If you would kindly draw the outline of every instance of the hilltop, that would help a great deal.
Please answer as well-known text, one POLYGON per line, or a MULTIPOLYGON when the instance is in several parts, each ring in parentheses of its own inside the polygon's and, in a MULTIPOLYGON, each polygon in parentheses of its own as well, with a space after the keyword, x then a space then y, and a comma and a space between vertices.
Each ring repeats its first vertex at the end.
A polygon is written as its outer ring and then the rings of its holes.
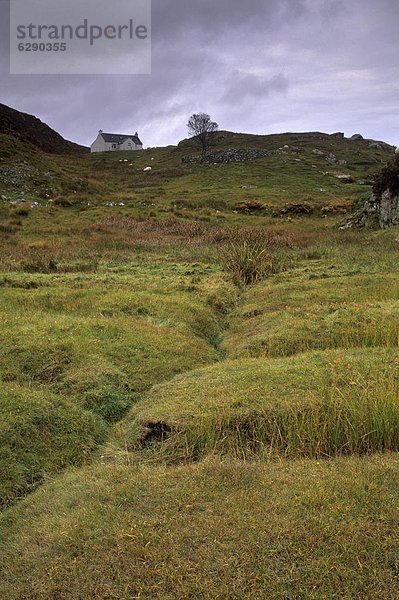
MULTIPOLYGON (((339 132, 330 134, 321 132, 292 132, 268 134, 260 134, 232 132, 225 130, 220 130, 215 133, 212 141, 212 145, 219 147, 239 146, 243 145, 255 148, 264 148, 271 151, 276 150, 283 145, 288 144, 294 145, 298 143, 303 146, 312 146, 318 143, 330 145, 331 149, 342 147, 342 144, 348 148, 365 150, 368 147, 374 149, 384 149, 389 151, 395 148, 384 141, 363 138, 359 133, 352 136, 345 136, 345 133, 339 132)), ((196 142, 192 138, 188 138, 181 141, 177 146, 181 148, 195 148, 196 142)))
POLYGON ((0 133, 15 136, 22 142, 26 142, 43 151, 48 153, 61 154, 80 154, 88 152, 88 148, 66 140, 58 133, 52 129, 35 116, 22 112, 0 103, 0 133))

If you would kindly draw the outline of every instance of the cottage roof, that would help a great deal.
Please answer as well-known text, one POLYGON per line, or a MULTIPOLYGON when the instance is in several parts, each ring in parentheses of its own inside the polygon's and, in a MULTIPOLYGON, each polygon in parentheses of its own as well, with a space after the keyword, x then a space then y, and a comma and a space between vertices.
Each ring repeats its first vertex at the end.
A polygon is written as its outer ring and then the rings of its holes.
POLYGON ((106 143, 115 143, 120 144, 127 140, 127 139, 131 139, 134 143, 138 145, 142 145, 142 143, 137 134, 121 134, 107 133, 101 132, 101 135, 106 143))

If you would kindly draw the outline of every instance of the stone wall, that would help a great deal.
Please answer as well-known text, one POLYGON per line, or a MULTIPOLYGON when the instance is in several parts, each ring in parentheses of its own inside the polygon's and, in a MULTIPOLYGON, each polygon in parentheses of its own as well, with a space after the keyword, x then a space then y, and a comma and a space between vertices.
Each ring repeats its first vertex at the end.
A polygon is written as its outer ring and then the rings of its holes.
POLYGON ((218 164, 239 163, 246 162, 265 157, 269 155, 268 151, 261 149, 229 149, 223 150, 209 152, 204 159, 201 155, 198 155, 187 156, 182 159, 183 164, 218 164))

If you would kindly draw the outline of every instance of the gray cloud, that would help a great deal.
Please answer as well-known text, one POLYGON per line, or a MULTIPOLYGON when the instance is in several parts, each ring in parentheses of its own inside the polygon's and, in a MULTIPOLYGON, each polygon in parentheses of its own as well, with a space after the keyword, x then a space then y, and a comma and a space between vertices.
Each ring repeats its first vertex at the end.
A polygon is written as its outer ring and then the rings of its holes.
POLYGON ((249 73, 244 73, 236 72, 232 74, 231 79, 226 82, 225 90, 223 95, 221 101, 227 104, 236 104, 240 102, 261 100, 267 98, 272 92, 280 93, 284 93, 288 91, 289 86, 289 82, 285 76, 281 73, 272 77, 269 79, 249 73))
POLYGON ((225 129, 264 133, 288 130, 344 130, 349 134, 358 130, 367 136, 385 139, 394 143, 399 142, 398 92, 399 70, 397 59, 399 42, 396 31, 399 18, 399 5, 396 0, 350 0, 249 0, 246 4, 239 0, 153 0, 153 75, 143 76, 9 76, 8 71, 7 1, 0 0, 0 101, 37 115, 70 139, 89 144, 99 128, 124 131, 139 130, 146 145, 175 143, 186 135, 185 123, 192 112, 207 111, 225 129))

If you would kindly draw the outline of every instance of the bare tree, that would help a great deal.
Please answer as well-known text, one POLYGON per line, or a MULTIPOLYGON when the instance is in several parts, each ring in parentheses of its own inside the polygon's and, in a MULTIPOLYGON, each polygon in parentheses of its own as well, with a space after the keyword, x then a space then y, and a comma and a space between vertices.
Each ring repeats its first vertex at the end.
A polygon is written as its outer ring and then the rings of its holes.
POLYGON ((201 146, 203 159, 205 158, 211 137, 218 129, 218 123, 211 121, 210 115, 203 113, 193 114, 188 121, 187 126, 190 136, 197 140, 201 146))

